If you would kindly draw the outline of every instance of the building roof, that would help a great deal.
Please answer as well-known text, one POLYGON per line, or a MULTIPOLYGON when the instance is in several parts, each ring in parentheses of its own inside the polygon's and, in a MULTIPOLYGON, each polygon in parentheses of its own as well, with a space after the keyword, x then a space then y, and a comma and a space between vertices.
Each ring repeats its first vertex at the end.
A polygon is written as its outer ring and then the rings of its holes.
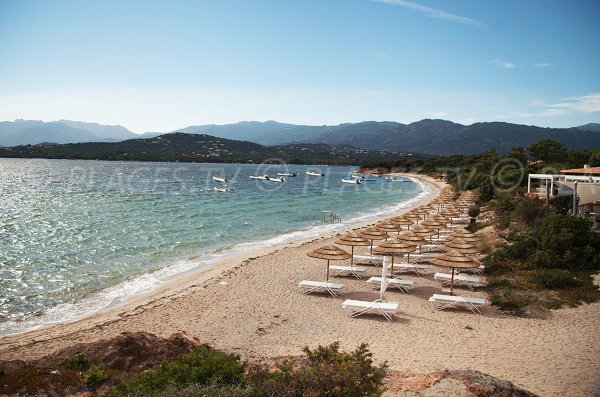
POLYGON ((595 175, 600 175, 600 167, 588 167, 586 168, 580 168, 563 170, 559 171, 564 174, 574 174, 595 175))

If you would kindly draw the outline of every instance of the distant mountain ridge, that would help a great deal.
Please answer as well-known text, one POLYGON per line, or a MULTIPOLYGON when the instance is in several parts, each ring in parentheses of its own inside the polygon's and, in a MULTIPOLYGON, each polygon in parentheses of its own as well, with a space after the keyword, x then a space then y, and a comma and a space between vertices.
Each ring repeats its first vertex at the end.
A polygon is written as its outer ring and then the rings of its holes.
MULTIPOLYGON (((493 148, 502 153, 506 153, 514 146, 526 146, 545 138, 557 140, 570 148, 600 148, 600 124, 593 123, 573 128, 546 128, 499 122, 488 122, 476 123, 468 126, 445 120, 425 119, 408 124, 389 121, 372 121, 316 126, 290 124, 273 121, 260 122, 247 121, 223 125, 206 125, 190 126, 172 131, 193 134, 204 134, 227 139, 247 141, 270 146, 298 143, 346 145, 368 150, 412 152, 441 155, 456 154, 476 154, 493 148)), ((18 120, 14 122, 0 122, 0 146, 12 146, 45 142, 60 143, 99 142, 110 142, 141 138, 152 138, 162 134, 154 132, 135 134, 121 126, 110 126, 65 120, 49 122, 18 120)))
POLYGON ((133 139, 119 142, 94 142, 41 145, 25 145, 7 148, 0 148, 0 157, 13 158, 36 158, 98 160, 193 162, 222 163, 260 163, 264 161, 280 162, 280 160, 292 164, 357 165, 376 160, 390 160, 406 156, 417 159, 418 155, 393 152, 380 152, 355 148, 342 145, 312 144, 296 144, 276 146, 266 146, 251 142, 220 138, 204 134, 179 133, 163 134, 157 137, 133 139))
POLYGON ((576 128, 580 130, 596 132, 600 132, 600 123, 590 123, 583 125, 576 127, 576 128))
POLYGON ((19 120, 12 122, 6 121, 0 123, 0 146, 14 146, 28 144, 38 144, 42 142, 63 143, 94 142, 94 141, 105 142, 112 142, 139 137, 139 135, 135 134, 121 126, 108 126, 95 123, 89 123, 66 120, 62 120, 50 122, 45 122, 37 120, 19 120))

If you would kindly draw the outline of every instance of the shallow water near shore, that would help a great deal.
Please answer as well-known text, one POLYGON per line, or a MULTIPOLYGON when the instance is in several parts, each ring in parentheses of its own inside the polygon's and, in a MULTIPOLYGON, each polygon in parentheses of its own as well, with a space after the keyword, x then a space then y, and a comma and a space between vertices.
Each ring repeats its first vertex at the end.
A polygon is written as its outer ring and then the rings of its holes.
POLYGON ((421 184, 406 178, 396 178, 404 182, 387 182, 373 176, 359 186, 340 183, 340 179, 347 177, 354 167, 319 167, 278 165, 200 164, 0 159, 0 189, 2 193, 0 215, 0 334, 9 334, 59 322, 74 320, 122 302, 129 296, 148 291, 176 276, 202 267, 225 255, 312 236, 408 206, 426 194, 421 184), (251 180, 250 175, 275 175, 279 172, 297 173, 282 183, 251 180), (321 210, 331 210, 341 216, 342 224, 321 224, 321 210), (324 173, 324 177, 307 176, 304 171, 315 168, 324 173), (214 191, 213 187, 225 187, 230 190, 225 193, 214 191), (213 176, 228 178, 228 183, 214 181, 213 176))

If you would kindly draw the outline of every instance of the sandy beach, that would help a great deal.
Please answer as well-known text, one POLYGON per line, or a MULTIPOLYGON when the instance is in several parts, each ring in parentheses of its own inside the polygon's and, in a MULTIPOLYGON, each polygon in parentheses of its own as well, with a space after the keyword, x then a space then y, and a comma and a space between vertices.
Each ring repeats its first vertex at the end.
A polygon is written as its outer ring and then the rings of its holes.
MULTIPOLYGON (((218 348, 238 353, 249 359, 300 354, 303 347, 340 341, 344 348, 351 349, 364 342, 368 343, 377 361, 387 361, 392 369, 422 372, 445 369, 473 369, 507 380, 542 396, 577 396, 600 395, 600 348, 597 337, 600 326, 600 303, 554 311, 548 319, 517 318, 501 314, 488 305, 480 316, 464 311, 437 311, 428 303, 428 298, 441 290, 439 283, 433 280, 434 266, 425 276, 407 275, 402 278, 414 280, 416 284, 410 295, 388 290, 386 299, 400 302, 400 315, 392 323, 378 317, 351 318, 340 308, 344 299, 375 300, 379 295, 365 281, 347 277, 337 279, 345 286, 338 299, 325 295, 304 295, 296 288, 300 280, 320 280, 325 278, 325 262, 307 257, 306 253, 320 246, 333 243, 335 236, 330 233, 315 239, 282 244, 267 250, 249 252, 224 258, 210 268, 171 283, 148 295, 136 297, 125 305, 73 323, 62 324, 0 339, 0 354, 4 360, 40 357, 68 345, 111 337, 126 331, 144 331, 167 337, 177 331, 184 331, 218 348)), ((425 204, 436 197, 443 184, 418 176, 432 191, 419 205, 425 204)), ((380 275, 380 268, 371 267, 368 275, 380 275)), ((476 292, 471 295, 485 297, 484 293, 476 292)))

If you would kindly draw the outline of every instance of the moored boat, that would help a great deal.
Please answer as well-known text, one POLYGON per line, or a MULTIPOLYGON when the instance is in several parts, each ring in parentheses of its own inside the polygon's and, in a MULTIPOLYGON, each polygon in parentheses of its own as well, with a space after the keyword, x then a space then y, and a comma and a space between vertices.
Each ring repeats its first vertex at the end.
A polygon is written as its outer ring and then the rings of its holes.
POLYGON ((229 181, 225 178, 217 177, 213 176, 212 179, 216 181, 225 183, 229 181))
POLYGON ((298 175, 295 173, 279 173, 276 175, 283 177, 295 177, 298 175))
POLYGON ((269 177, 268 180, 274 182, 285 182, 285 179, 283 177, 273 178, 269 177))
POLYGON ((229 190, 224 188, 214 187, 213 190, 219 192, 228 192, 229 190))
POLYGON ((361 184, 360 180, 358 179, 341 179, 341 183, 354 184, 361 184))
POLYGON ((317 171, 310 170, 305 172, 307 175, 316 176, 323 176, 326 175, 322 173, 317 171))
POLYGON ((251 179, 260 180, 267 180, 269 179, 268 175, 265 175, 261 176, 252 176, 248 177, 251 179))

